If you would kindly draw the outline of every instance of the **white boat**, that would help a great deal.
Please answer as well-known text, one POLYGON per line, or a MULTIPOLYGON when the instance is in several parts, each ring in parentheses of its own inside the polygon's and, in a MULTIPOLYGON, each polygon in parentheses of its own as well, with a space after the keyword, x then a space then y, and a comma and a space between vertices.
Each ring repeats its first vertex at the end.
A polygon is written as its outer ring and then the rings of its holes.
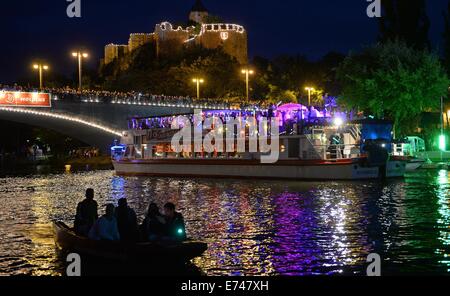
MULTIPOLYGON (((281 160, 274 164, 262 164, 257 160, 231 159, 125 159, 112 161, 117 175, 128 176, 154 176, 177 177, 230 178, 292 179, 297 180, 349 180, 376 179, 382 176, 382 167, 376 166, 368 166, 365 158, 355 159, 345 159, 333 161, 313 161, 291 160, 281 160)), ((406 163, 401 161, 388 161, 385 174, 387 178, 400 177, 404 175, 406 163)))
POLYGON ((425 150, 425 141, 419 137, 413 136, 409 136, 393 144, 393 150, 392 152, 393 156, 400 157, 407 161, 406 166, 406 171, 412 171, 416 170, 420 168, 426 168, 428 157, 424 157, 423 153, 425 150))
POLYGON ((414 171, 420 168, 424 168, 423 167, 426 163, 427 162, 423 159, 416 158, 412 158, 412 159, 407 160, 406 167, 406 171, 414 171))
MULTIPOLYGON (((309 125, 300 135, 298 127, 283 127, 283 135, 279 136, 279 155, 276 162, 263 164, 262 159, 265 154, 258 152, 220 152, 207 153, 203 151, 203 146, 196 153, 188 152, 175 153, 171 141, 174 134, 179 131, 169 128, 171 122, 175 117, 171 116, 163 118, 134 118, 129 124, 130 128, 122 138, 122 146, 115 146, 113 150, 113 164, 117 175, 132 176, 198 177, 209 178, 251 178, 274 179, 311 180, 353 180, 402 177, 405 172, 407 162, 403 159, 389 159, 386 150, 386 158, 382 159, 368 152, 361 153, 361 135, 357 124, 347 124, 309 125), (335 145, 332 139, 336 134, 339 139, 335 145)), ((246 128, 245 147, 249 146, 250 130, 246 128)), ((212 116, 223 113, 216 111, 212 116)), ((233 146, 237 138, 232 138, 233 146)))

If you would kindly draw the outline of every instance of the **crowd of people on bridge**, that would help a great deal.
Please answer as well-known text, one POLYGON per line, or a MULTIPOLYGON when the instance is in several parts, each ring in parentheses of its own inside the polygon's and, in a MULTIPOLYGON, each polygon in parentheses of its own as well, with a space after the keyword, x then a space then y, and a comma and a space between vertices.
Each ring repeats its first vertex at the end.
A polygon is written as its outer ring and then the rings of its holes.
POLYGON ((112 204, 107 204, 105 208, 105 214, 99 218, 98 213, 98 205, 94 198, 94 190, 90 188, 86 190, 85 199, 77 205, 74 227, 75 232, 79 235, 93 240, 116 241, 134 242, 143 241, 167 241, 169 242, 186 240, 186 235, 184 219, 181 213, 176 212, 175 204, 169 202, 164 205, 164 213, 161 213, 157 203, 150 203, 146 216, 142 223, 138 224, 136 212, 128 205, 126 198, 119 199, 117 208, 112 204))
POLYGON ((230 108, 231 104, 222 99, 211 99, 209 98, 195 99, 188 96, 179 96, 157 95, 132 91, 126 92, 97 90, 90 90, 86 89, 80 90, 67 87, 63 88, 45 88, 41 90, 35 88, 16 85, 12 86, 4 85, 0 84, 0 90, 13 91, 39 91, 51 93, 54 99, 58 100, 76 102, 108 103, 125 104, 156 105, 195 106, 212 106, 217 107, 230 108))

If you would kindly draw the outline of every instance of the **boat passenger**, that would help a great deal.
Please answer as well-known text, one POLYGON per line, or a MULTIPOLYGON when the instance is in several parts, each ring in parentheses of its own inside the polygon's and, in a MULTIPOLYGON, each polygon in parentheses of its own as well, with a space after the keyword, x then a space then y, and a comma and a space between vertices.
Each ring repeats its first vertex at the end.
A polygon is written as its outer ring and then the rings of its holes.
POLYGON ((94 198, 94 191, 92 188, 88 188, 85 195, 85 199, 77 205, 76 214, 74 224, 74 230, 78 235, 87 236, 92 226, 98 218, 98 205, 94 198))
POLYGON ((116 208, 116 215, 119 232, 121 240, 124 241, 134 242, 138 240, 139 232, 138 233, 137 219, 136 214, 134 210, 128 206, 126 198, 119 199, 117 210, 116 208))
POLYGON ((115 217, 115 208, 113 204, 108 204, 106 207, 105 215, 99 218, 92 227, 89 233, 89 238, 93 240, 99 240, 116 241, 120 240, 120 237, 117 224, 117 221, 115 217))
POLYGON ((186 233, 184 219, 181 213, 175 212, 175 205, 169 202, 164 205, 165 218, 166 224, 165 239, 171 240, 180 241, 186 240, 186 233))
POLYGON ((144 240, 149 241, 154 241, 160 239, 164 234, 165 220, 158 207, 155 203, 150 203, 147 214, 143 222, 141 227, 144 239, 144 240))

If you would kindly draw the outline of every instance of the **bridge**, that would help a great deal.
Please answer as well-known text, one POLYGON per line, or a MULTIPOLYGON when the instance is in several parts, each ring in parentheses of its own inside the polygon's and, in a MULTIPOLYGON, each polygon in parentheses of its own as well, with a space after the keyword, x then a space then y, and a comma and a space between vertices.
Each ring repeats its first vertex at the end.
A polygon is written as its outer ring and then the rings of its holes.
POLYGON ((87 100, 84 102, 59 100, 53 96, 51 108, 6 107, 0 105, 0 120, 4 120, 21 123, 53 130, 60 133, 79 140, 87 144, 97 147, 103 151, 108 152, 111 145, 116 139, 120 139, 121 133, 127 129, 127 118, 133 117, 158 116, 174 114, 182 114, 192 112, 197 107, 208 107, 206 106, 201 106, 174 104, 169 103, 165 104, 160 103, 152 105, 141 105, 138 103, 125 103, 97 102, 94 100, 87 100))

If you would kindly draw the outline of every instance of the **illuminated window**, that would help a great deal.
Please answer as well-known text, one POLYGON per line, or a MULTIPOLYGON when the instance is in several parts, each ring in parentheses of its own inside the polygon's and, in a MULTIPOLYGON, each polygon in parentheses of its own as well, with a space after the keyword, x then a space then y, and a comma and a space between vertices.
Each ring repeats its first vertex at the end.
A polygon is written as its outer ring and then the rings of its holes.
POLYGON ((227 32, 221 32, 220 35, 222 40, 227 40, 229 37, 229 33, 227 32))

